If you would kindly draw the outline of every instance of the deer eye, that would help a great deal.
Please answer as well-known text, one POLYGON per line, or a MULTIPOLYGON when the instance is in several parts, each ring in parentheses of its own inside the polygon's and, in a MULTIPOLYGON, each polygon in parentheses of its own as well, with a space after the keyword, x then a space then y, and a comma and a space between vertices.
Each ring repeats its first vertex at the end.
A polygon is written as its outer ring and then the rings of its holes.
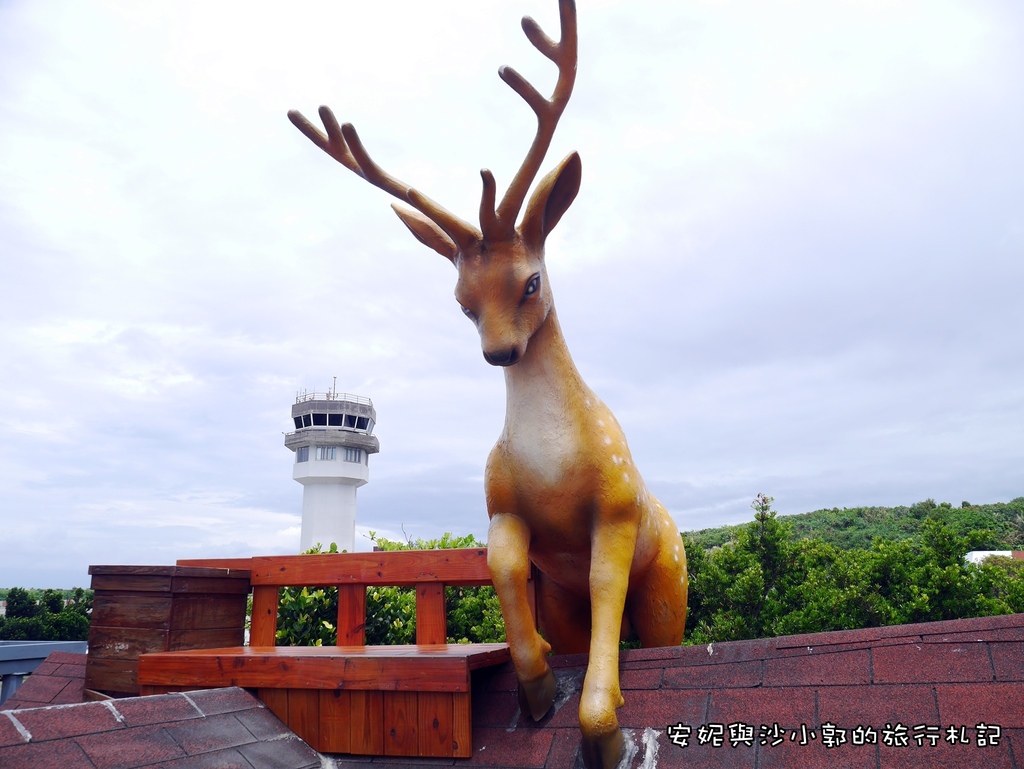
POLYGON ((529 280, 524 291, 524 298, 534 295, 539 290, 540 284, 540 274, 534 274, 529 280))
POLYGON ((464 306, 460 304, 460 307, 463 313, 471 320, 475 322, 477 320, 477 316, 471 310, 464 306))

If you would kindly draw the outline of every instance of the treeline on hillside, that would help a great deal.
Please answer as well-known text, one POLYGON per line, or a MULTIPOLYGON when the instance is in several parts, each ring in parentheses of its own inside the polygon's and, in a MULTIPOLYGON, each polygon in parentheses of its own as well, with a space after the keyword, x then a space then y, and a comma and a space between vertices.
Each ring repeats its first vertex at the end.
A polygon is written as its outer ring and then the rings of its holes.
POLYGON ((982 530, 962 536, 944 514, 945 509, 937 505, 921 520, 914 534, 895 541, 876 537, 867 548, 844 548, 818 537, 796 538, 792 518, 779 518, 771 506, 773 499, 762 494, 753 501, 754 522, 733 529, 733 540, 719 547, 706 548, 694 537, 685 535, 690 577, 687 635, 691 644, 1024 612, 1024 562, 996 557, 979 566, 965 561, 965 553, 982 547, 990 533, 982 530))
MULTIPOLYGON (((843 549, 869 549, 877 538, 898 542, 919 535, 925 522, 931 518, 941 519, 958 537, 971 537, 974 549, 989 550, 1006 550, 1021 549, 1024 544, 1024 497, 1019 497, 1007 503, 973 504, 964 500, 957 508, 948 502, 936 503, 932 498, 909 506, 881 507, 832 508, 784 517, 792 539, 820 539, 843 549)), ((736 540, 744 525, 704 529, 687 534, 688 540, 710 549, 736 540)))
POLYGON ((29 591, 16 586, 6 591, 6 614, 0 617, 0 640, 43 641, 59 641, 88 640, 90 622, 89 615, 92 605, 92 593, 81 588, 68 591, 53 590, 29 591))
MULTIPOLYGON (((965 553, 983 547, 990 534, 983 529, 961 534, 963 519, 949 521, 951 507, 924 503, 913 510, 926 510, 911 532, 899 539, 874 538, 866 547, 843 547, 823 537, 797 537, 792 517, 780 518, 771 507, 774 499, 761 494, 753 501, 754 521, 730 528, 728 542, 711 546, 693 534, 682 535, 686 547, 690 578, 686 641, 692 644, 1024 612, 1024 561, 992 559, 980 566, 964 561, 965 553)), ((282 591, 277 640, 281 644, 334 644, 337 590, 305 588, 282 591)), ((450 643, 504 641, 504 624, 493 588, 447 588, 448 634, 450 643)), ((411 588, 367 588, 367 644, 413 644, 415 636, 415 599, 411 588)), ((397 543, 370 534, 376 545, 384 550, 482 546, 472 536, 456 537, 448 533, 438 540, 397 543)))

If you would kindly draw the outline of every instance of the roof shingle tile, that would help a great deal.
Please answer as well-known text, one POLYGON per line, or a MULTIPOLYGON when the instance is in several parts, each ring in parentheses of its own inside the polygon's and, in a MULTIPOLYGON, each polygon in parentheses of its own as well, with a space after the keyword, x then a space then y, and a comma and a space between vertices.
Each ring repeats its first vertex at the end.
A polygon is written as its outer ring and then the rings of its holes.
POLYGON ((870 651, 866 649, 854 651, 816 653, 811 646, 811 651, 798 655, 766 660, 763 678, 763 686, 817 686, 855 684, 868 684, 872 682, 871 661, 870 651))
POLYGON ((181 722, 164 727, 171 736, 187 754, 192 755, 204 753, 218 749, 241 746, 253 741, 253 736, 233 714, 219 714, 201 719, 195 722, 181 722))
POLYGON ((94 765, 79 745, 72 740, 25 744, 21 746, 0 748, 0 767, 15 769, 84 769, 95 769, 94 765))
POLYGON ((30 734, 33 742, 38 742, 81 735, 108 732, 125 728, 114 711, 103 702, 53 706, 34 709, 19 710, 14 715, 30 734))
POLYGON ((157 726, 147 726, 131 730, 130 739, 113 739, 107 734, 95 734, 79 737, 76 741, 92 762, 95 769, 133 769, 160 761, 183 757, 185 754, 164 728, 157 726))
POLYGON ((125 726, 132 727, 159 723, 163 724, 192 719, 201 718, 204 714, 188 699, 180 695, 156 695, 147 697, 129 698, 117 700, 115 707, 122 717, 125 726))
POLYGON ((993 681, 994 675, 987 645, 974 643, 934 643, 923 642, 872 649, 873 682, 878 683, 903 683, 993 681))

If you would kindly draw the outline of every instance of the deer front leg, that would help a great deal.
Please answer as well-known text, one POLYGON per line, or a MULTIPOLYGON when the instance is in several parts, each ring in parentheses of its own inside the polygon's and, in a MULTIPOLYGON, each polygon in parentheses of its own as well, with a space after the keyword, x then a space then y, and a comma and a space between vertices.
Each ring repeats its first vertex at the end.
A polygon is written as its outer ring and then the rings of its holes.
POLYGON ((637 535, 636 523, 631 520, 614 521, 597 520, 592 538, 592 557, 589 577, 592 613, 592 632, 589 661, 582 694, 579 715, 584 763, 590 769, 615 769, 621 757, 625 743, 614 711, 624 704, 620 689, 618 670, 619 646, 623 614, 637 535))
POLYGON ((516 515, 499 513, 492 516, 489 528, 487 562, 505 620, 507 640, 520 689, 520 705, 536 722, 546 714, 554 701, 556 682, 546 659, 551 647, 539 634, 528 602, 527 585, 530 572, 529 550, 530 532, 525 522, 516 515))

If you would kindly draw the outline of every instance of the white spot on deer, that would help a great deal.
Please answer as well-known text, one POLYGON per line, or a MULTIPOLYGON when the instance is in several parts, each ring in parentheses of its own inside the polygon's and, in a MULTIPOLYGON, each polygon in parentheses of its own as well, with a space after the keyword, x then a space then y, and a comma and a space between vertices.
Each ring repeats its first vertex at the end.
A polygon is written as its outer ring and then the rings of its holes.
POLYGON ((624 460, 618 456, 613 454, 611 458, 612 463, 617 466, 624 460))
POLYGON ((604 427, 605 425, 603 420, 599 419, 597 421, 597 425, 601 427, 604 427))
POLYGON ((624 482, 628 484, 630 480, 628 473, 623 473, 623 478, 624 482))
POLYGON ((603 437, 603 441, 605 445, 610 445, 612 444, 612 440, 610 436, 606 435, 603 437))

